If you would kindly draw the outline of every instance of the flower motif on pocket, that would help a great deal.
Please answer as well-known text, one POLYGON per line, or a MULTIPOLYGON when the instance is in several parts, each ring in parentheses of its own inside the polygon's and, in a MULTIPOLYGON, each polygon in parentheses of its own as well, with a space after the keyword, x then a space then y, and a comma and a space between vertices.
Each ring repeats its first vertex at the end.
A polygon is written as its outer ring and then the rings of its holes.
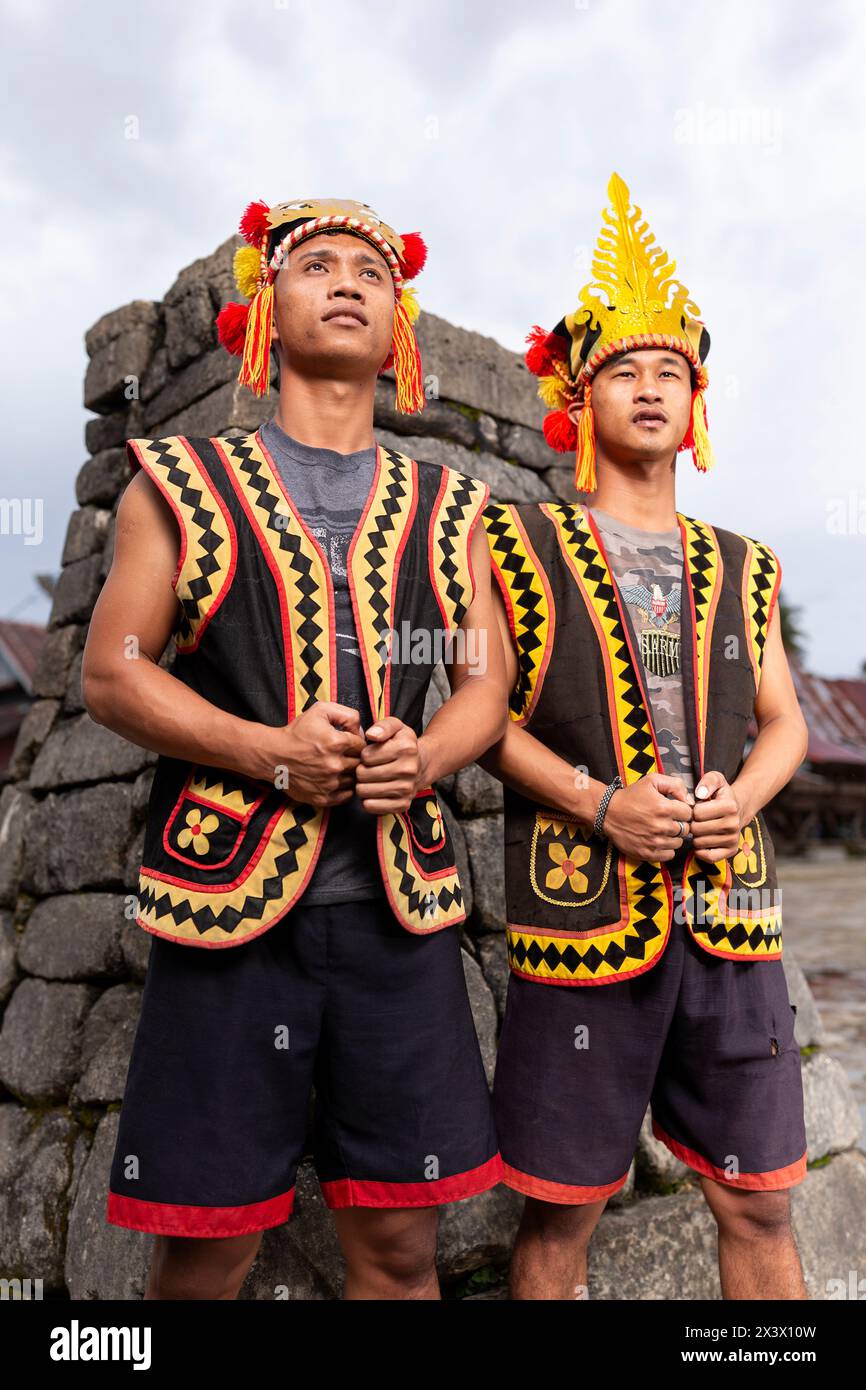
POLYGON ((429 799, 424 806, 431 819, 430 836, 433 842, 438 841, 442 838, 443 832, 443 822, 441 810, 435 801, 429 799))
POLYGON ((558 907, 583 908, 598 900, 607 885, 612 867, 613 843, 594 834, 591 828, 548 809, 537 810, 529 850, 529 877, 532 890, 539 898, 558 907))
POLYGON ((732 862, 733 871, 739 876, 749 873, 753 874, 757 873, 758 863, 754 832, 751 825, 747 825, 741 835, 740 846, 732 862))
POLYGON ((212 813, 202 816, 200 811, 194 809, 188 812, 185 818, 185 827, 178 832, 177 839, 178 846, 182 848, 190 847, 200 856, 206 855, 210 849, 210 842, 208 838, 220 825, 220 820, 218 816, 212 813))
POLYGON ((567 880, 574 893, 586 893, 588 885, 587 877, 580 871, 580 867, 588 862, 591 853, 588 845, 576 846, 567 850, 565 846, 557 842, 553 842, 548 847, 549 856, 554 865, 547 873, 544 884, 548 889, 555 890, 561 888, 567 880))

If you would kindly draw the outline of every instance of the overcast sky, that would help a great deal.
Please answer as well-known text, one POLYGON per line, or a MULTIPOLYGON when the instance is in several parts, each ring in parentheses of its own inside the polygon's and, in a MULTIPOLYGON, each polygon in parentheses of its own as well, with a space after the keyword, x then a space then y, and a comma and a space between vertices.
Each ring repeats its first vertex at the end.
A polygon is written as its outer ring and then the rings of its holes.
POLYGON ((447 0, 383 4, 330 0, 1 0, 3 68, 0 170, 4 445, 0 497, 43 499, 43 540, 29 546, 21 535, 0 534, 0 616, 44 621, 49 609, 32 576, 57 571, 83 447, 84 332, 102 314, 134 299, 160 299, 181 268, 230 236, 247 201, 338 195, 368 202, 398 230, 421 230, 431 247, 429 265, 417 283, 422 307, 520 350, 531 323, 551 325, 576 303, 612 169, 622 175, 699 306, 712 336, 708 408, 718 467, 702 478, 682 455, 679 510, 767 541, 780 553, 787 602, 801 605, 810 667, 828 676, 857 673, 866 655, 863 614, 866 516, 860 382, 866 302, 863 271, 866 20, 862 0, 653 0, 447 0))

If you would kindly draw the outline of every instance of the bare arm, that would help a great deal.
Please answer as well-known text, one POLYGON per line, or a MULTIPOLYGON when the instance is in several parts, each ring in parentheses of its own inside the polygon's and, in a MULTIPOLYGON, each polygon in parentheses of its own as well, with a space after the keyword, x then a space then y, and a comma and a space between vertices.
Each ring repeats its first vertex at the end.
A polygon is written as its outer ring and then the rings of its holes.
POLYGON ((733 783, 729 785, 720 770, 708 770, 697 787, 692 827, 695 852, 701 857, 713 861, 731 857, 740 847, 741 831, 789 780, 805 755, 808 745, 808 731, 800 709, 781 636, 781 628, 777 606, 770 621, 762 664, 761 676, 754 708, 759 731, 753 747, 733 783))
POLYGON ((273 782, 276 767, 289 767, 289 789, 294 798, 314 802, 314 796, 340 791, 331 801, 352 796, 354 765, 363 742, 355 728, 357 713, 336 705, 318 705, 282 729, 239 718, 209 702, 159 664, 177 621, 181 606, 171 584, 179 554, 178 525, 171 508, 143 469, 129 482, 118 506, 113 564, 94 607, 82 663, 82 696, 90 717, 138 745, 167 756, 230 770, 242 775, 273 782), (306 782, 304 769, 315 765, 317 777, 306 782))
POLYGON ((460 624, 445 666, 452 694, 431 719, 419 741, 425 782, 429 785, 474 761, 504 734, 508 720, 507 709, 508 690, 504 654, 499 635, 493 595, 489 546, 484 526, 479 521, 472 536, 470 554, 475 581, 475 595, 460 624))
POLYGON ((755 702, 755 715, 759 733, 732 787, 741 807, 742 825, 747 824, 789 781, 805 757, 808 747, 808 729, 800 708, 781 634, 781 625, 776 604, 769 627, 762 664, 761 678, 755 702))

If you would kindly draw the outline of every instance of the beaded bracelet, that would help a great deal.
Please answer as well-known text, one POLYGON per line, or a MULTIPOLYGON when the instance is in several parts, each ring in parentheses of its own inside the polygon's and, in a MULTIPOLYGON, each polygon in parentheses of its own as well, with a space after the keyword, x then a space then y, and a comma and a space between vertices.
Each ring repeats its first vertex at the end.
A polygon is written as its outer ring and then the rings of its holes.
POLYGON ((618 774, 605 789, 601 797, 593 825, 593 832, 600 835, 609 803, 615 791, 624 787, 621 778, 618 774))

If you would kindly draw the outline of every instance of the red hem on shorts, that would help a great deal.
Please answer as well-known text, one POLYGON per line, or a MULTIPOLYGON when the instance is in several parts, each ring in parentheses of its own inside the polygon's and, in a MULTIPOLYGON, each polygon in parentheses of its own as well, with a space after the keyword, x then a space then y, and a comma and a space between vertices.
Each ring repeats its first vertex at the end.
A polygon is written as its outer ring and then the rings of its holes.
POLYGON ((498 1184, 502 1179, 502 1162, 498 1153, 484 1164, 471 1170, 443 1178, 411 1183, 383 1182, 348 1178, 319 1182, 327 1206, 333 1210, 355 1207, 394 1208, 435 1206, 476 1195, 498 1184))
POLYGON ((261 1202, 231 1207, 184 1205, 148 1201, 109 1191, 105 1217, 110 1224, 162 1235, 214 1238, 240 1235, 270 1228, 286 1221, 293 1211, 295 1186, 287 1192, 261 1202))
POLYGON ((527 1196, 550 1202, 570 1205, 590 1203, 609 1197, 624 1186, 628 1178, 628 1168, 622 1177, 608 1184, 593 1186, 579 1186, 555 1182, 524 1173, 503 1162, 503 1183, 527 1196))
POLYGON ((742 1173, 736 1178, 732 1177, 723 1169, 716 1166, 695 1151, 673 1139, 653 1119, 652 1132, 678 1159, 702 1175, 713 1178, 725 1185, 742 1189, 759 1191, 780 1190, 795 1185, 804 1179, 807 1169, 807 1155, 805 1151, 799 1159, 789 1165, 764 1172, 752 1172, 742 1173))

